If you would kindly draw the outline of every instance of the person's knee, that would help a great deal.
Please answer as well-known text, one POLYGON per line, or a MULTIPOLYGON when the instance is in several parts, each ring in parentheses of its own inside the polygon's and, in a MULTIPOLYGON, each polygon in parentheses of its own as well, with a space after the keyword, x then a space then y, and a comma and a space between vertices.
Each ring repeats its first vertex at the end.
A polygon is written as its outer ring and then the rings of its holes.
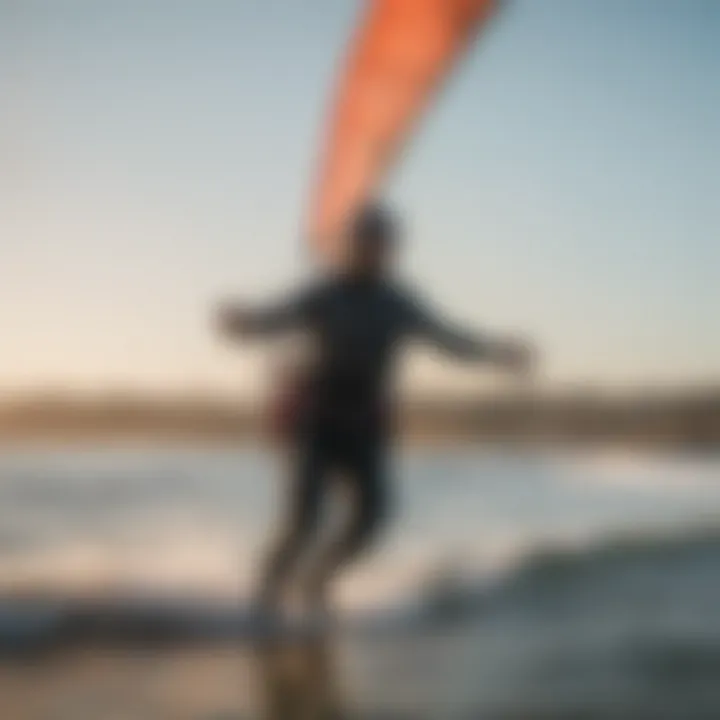
POLYGON ((317 523, 315 518, 306 514, 292 520, 281 533, 277 546, 285 548, 289 551, 293 549, 300 548, 308 542, 314 534, 317 523))

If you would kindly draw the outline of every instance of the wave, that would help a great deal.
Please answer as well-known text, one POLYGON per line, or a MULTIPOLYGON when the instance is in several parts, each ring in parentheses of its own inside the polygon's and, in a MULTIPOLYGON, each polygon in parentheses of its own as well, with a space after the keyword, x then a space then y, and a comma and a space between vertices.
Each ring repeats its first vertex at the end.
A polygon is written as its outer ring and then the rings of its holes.
MULTIPOLYGON (((718 660, 720 664, 720 572, 720 528, 708 528, 688 534, 626 538, 587 548, 548 548, 536 552, 511 572, 490 582, 487 577, 466 577, 444 570, 397 602, 386 607, 350 613, 339 620, 339 630, 351 633, 426 632, 456 624, 508 624, 539 629, 561 617, 566 626, 572 623, 574 634, 593 633, 596 627, 625 627, 643 621, 651 639, 674 633, 685 636, 718 643, 718 660)), ((199 642, 233 642, 255 639, 265 630, 247 606, 220 600, 202 600, 186 597, 118 596, 110 598, 64 597, 56 594, 36 592, 0 597, 0 650, 4 655, 89 644, 146 645, 199 642)))

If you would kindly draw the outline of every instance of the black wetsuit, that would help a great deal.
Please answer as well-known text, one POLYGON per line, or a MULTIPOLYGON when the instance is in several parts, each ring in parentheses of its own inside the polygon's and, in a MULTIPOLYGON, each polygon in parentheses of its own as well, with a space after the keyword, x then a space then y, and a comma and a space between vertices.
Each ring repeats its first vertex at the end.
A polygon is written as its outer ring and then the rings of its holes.
POLYGON ((392 424, 390 394, 394 360, 403 341, 423 339, 458 357, 472 359, 485 357, 487 342, 459 330, 423 307, 410 293, 389 282, 346 278, 319 283, 274 306, 253 311, 245 319, 245 330, 252 335, 302 329, 308 332, 315 348, 307 378, 306 401, 297 428, 295 461, 289 514, 281 538, 271 554, 264 576, 265 593, 275 597, 316 528, 320 509, 331 472, 340 472, 349 483, 354 494, 350 524, 318 564, 315 574, 317 588, 323 587, 325 579, 366 545, 387 513, 388 503, 385 470, 386 449, 392 424))

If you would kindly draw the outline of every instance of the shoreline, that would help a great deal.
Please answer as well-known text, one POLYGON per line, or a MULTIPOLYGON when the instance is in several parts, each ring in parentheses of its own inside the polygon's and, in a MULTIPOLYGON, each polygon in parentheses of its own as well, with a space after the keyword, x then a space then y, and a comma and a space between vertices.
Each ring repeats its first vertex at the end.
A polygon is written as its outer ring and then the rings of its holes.
MULTIPOLYGON (((394 413, 395 436, 400 446, 465 447, 473 445, 604 447, 628 449, 715 452, 720 450, 720 389, 710 386, 702 389, 610 395, 590 392, 459 398, 433 397, 401 399, 394 413)), ((0 447, 15 444, 137 443, 160 444, 190 444, 200 446, 273 446, 268 417, 261 406, 211 397, 175 396, 164 399, 125 393, 94 396, 50 394, 0 399, 0 447)))

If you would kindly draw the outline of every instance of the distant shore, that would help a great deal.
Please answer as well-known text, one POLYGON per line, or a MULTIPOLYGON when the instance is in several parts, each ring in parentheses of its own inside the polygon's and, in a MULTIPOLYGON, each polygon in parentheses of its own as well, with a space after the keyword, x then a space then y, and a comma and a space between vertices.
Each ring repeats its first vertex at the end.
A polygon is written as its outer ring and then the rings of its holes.
MULTIPOLYGON (((635 445, 672 449, 720 449, 720 388, 708 388, 685 393, 608 396, 596 393, 532 396, 504 396, 458 399, 437 398, 409 399, 400 404, 398 416, 399 437, 410 443, 486 443, 524 441, 544 443, 635 445)), ((256 406, 226 400, 178 397, 161 399, 139 396, 117 395, 91 398, 63 395, 38 395, 0 403, 0 442, 71 442, 123 440, 204 444, 246 443, 255 444, 269 440, 266 419, 256 406)))

